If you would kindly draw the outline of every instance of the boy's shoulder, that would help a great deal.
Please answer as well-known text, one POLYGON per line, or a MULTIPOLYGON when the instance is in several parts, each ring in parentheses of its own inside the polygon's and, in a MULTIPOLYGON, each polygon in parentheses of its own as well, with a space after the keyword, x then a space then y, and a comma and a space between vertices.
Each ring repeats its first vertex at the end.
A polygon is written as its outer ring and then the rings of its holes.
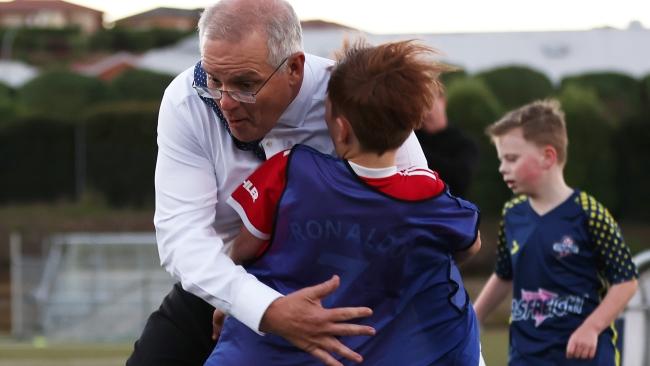
POLYGON ((290 150, 285 150, 292 154, 297 153, 302 153, 306 155, 311 155, 321 157, 328 159, 337 160, 342 160, 337 157, 330 154, 324 153, 306 144, 299 143, 294 145, 290 150))
POLYGON ((588 193, 583 191, 578 191, 573 200, 578 207, 580 211, 586 215, 589 220, 603 221, 604 220, 608 221, 610 220, 614 221, 613 217, 605 205, 600 202, 593 196, 588 193))
POLYGON ((528 200, 528 196, 524 195, 517 195, 504 203, 502 210, 502 216, 506 216, 506 214, 513 212, 515 212, 525 207, 524 205, 528 200))

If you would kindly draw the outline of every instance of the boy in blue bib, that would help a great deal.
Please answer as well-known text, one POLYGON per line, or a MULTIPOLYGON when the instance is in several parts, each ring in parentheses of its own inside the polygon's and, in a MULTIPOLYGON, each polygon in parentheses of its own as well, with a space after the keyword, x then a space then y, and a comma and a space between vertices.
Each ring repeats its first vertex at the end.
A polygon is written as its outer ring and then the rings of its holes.
MULTIPOLYGON (((428 168, 413 168, 397 171, 395 151, 421 122, 439 88, 438 75, 447 68, 432 61, 433 50, 417 43, 406 41, 372 47, 359 43, 346 48, 334 67, 329 81, 326 121, 339 158, 323 154, 301 144, 269 159, 234 192, 228 202, 241 215, 244 225, 231 254, 235 262, 247 263, 246 270, 283 295, 338 275, 341 286, 322 302, 327 307, 368 306, 374 313, 360 322, 376 330, 372 337, 342 337, 339 341, 364 358, 357 360, 369 365, 448 365, 477 366, 481 361, 477 321, 457 266, 458 262, 474 254, 480 247, 478 209, 471 203, 451 195, 441 178, 428 168)), ((233 318, 226 318, 218 344, 205 365, 320 365, 312 355, 322 355, 328 349, 314 349, 311 356, 274 335, 260 336, 233 318)), ((348 360, 332 358, 329 365, 350 364, 348 360)))

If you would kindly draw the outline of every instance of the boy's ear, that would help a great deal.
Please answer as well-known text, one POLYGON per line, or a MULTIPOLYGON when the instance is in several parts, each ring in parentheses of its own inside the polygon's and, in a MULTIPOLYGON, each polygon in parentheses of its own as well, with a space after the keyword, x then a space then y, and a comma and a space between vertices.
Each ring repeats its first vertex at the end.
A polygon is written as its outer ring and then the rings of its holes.
POLYGON ((336 117, 335 121, 337 133, 336 136, 337 142, 349 145, 352 131, 351 125, 345 116, 341 115, 336 117))
POLYGON ((552 146, 550 145, 546 145, 543 149, 543 159, 542 166, 546 169, 547 169, 557 164, 557 153, 556 149, 552 146))

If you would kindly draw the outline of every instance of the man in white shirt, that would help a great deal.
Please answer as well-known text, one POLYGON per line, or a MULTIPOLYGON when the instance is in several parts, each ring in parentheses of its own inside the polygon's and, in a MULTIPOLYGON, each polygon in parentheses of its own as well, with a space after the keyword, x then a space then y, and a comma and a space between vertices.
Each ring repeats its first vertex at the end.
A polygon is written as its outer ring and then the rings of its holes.
MULTIPOLYGON (((179 282, 164 300, 159 310, 151 315, 126 365, 201 365, 213 348, 211 317, 215 307, 236 318, 257 333, 268 332, 278 334, 329 365, 340 365, 335 355, 359 362, 362 357, 337 341, 337 336, 374 334, 373 328, 344 322, 371 314, 371 310, 363 307, 324 309, 319 301, 337 288, 338 278, 284 296, 263 284, 231 261, 227 253, 241 226, 239 215, 225 203, 228 197, 261 162, 264 156, 269 157, 298 143, 306 144, 326 153, 334 152, 324 120, 326 89, 331 61, 303 53, 302 34, 298 18, 289 4, 282 0, 223 0, 205 10, 199 22, 201 62, 178 76, 166 90, 160 109, 158 129, 158 157, 156 169, 156 210, 154 219, 161 263, 179 282)), ((413 133, 398 152, 398 167, 426 166, 426 160, 413 133)))

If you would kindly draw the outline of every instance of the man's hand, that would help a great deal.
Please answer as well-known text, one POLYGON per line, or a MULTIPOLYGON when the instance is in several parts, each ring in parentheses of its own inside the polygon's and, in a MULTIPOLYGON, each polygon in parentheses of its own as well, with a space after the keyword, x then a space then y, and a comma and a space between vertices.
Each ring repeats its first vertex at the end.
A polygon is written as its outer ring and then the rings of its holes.
POLYGON ((598 330, 584 323, 576 329, 570 337, 567 345, 566 356, 569 359, 575 358, 576 359, 592 359, 595 357, 599 334, 598 330))
POLYGON ((354 307, 326 309, 322 307, 321 300, 333 292, 340 285, 340 278, 335 275, 329 280, 315 286, 307 287, 273 301, 264 314, 260 326, 261 331, 276 334, 283 337, 297 347, 309 353, 329 366, 343 366, 330 353, 335 353, 355 362, 362 362, 362 356, 348 348, 339 341, 335 336, 352 336, 365 335, 370 336, 375 334, 374 328, 367 326, 345 323, 341 323, 352 319, 371 316, 372 309, 364 307, 354 307))
POLYGON ((225 318, 225 313, 219 310, 220 309, 215 309, 213 314, 212 323, 213 327, 212 338, 215 342, 219 337, 222 329, 225 318))

